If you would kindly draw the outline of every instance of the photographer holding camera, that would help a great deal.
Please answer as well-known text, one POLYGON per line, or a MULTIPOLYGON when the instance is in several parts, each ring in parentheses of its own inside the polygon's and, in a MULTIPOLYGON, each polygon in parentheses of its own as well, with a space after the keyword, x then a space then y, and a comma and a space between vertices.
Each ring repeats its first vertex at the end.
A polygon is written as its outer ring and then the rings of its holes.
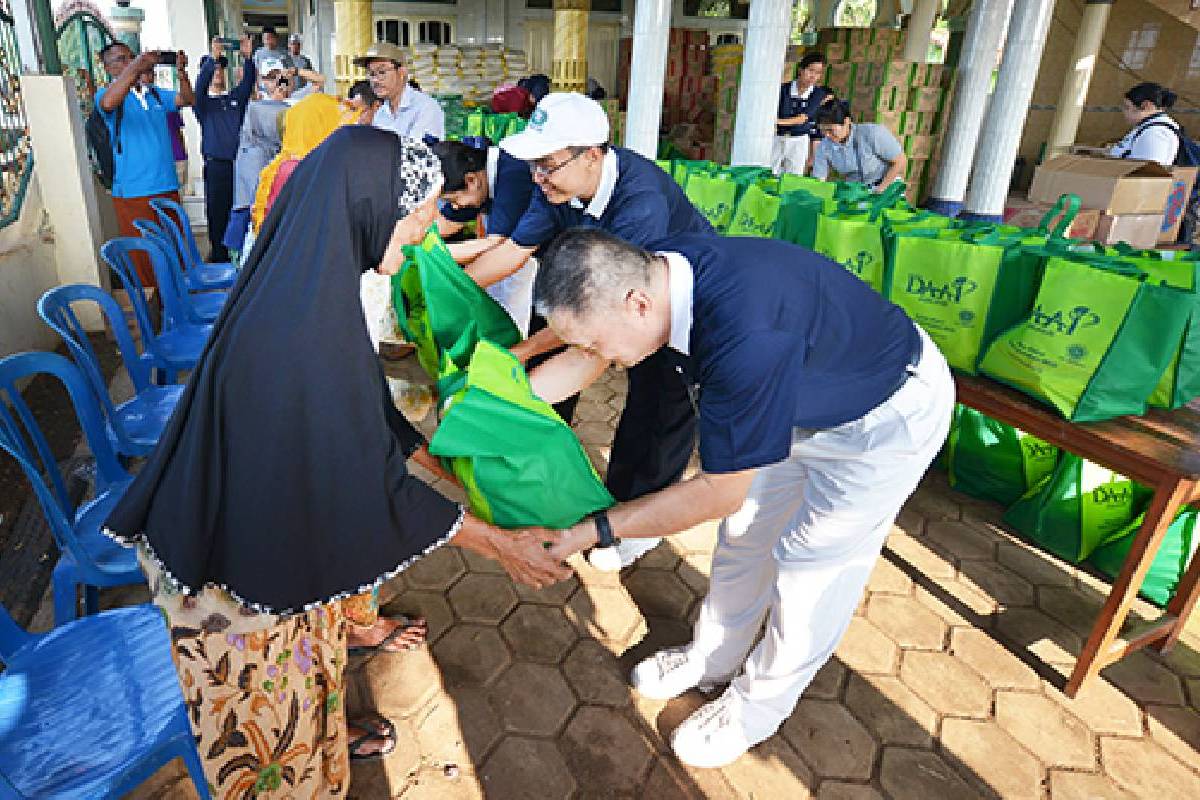
MULTIPOLYGON (((100 57, 113 82, 96 94, 95 104, 107 127, 113 155, 114 169, 112 195, 121 236, 138 236, 133 220, 156 218, 149 202, 162 196, 179 202, 179 185, 167 120, 167 114, 194 103, 194 93, 186 72, 187 58, 184 52, 147 51, 135 56, 125 43, 114 42, 101 49, 100 57), (154 70, 156 65, 174 65, 178 71, 179 92, 154 87, 154 70)), ((139 276, 145 286, 157 286, 150 262, 139 252, 134 260, 139 276)))

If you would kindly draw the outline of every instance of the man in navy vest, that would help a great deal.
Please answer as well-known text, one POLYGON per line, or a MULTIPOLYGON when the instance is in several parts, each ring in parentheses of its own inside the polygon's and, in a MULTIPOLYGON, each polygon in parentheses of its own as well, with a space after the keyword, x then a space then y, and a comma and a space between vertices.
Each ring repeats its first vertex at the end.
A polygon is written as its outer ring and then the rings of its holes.
MULTIPOLYGON (((635 245, 645 246, 662 237, 687 233, 713 233, 710 224, 688 200, 679 185, 657 165, 629 149, 608 145, 609 123, 603 108, 595 101, 576 93, 550 93, 537 105, 524 132, 503 139, 500 149, 530 165, 535 186, 530 204, 508 237, 467 265, 467 272, 485 288, 517 272, 528 259, 559 233, 573 226, 596 227, 635 245)), ((665 347, 629 371, 629 386, 625 408, 616 431, 606 479, 607 487, 617 499, 628 500, 669 485, 681 475, 695 446, 695 415, 677 371, 676 355, 665 347)), ((541 330, 513 350, 523 360, 554 349, 562 344, 549 330, 541 330)), ((657 544, 655 538, 628 542, 620 551, 626 565, 657 544)))
POLYGON ((697 476, 594 515, 565 531, 551 552, 560 557, 622 537, 660 537, 722 517, 706 598, 689 645, 659 652, 634 668, 632 683, 643 696, 665 700, 696 687, 730 683, 723 695, 694 712, 671 736, 679 759, 697 767, 722 767, 774 733, 792 711, 811 679, 832 654, 853 615, 894 519, 944 442, 954 402, 953 382, 941 352, 905 314, 835 262, 810 251, 776 240, 687 234, 660 242, 651 253, 596 230, 574 229, 557 239, 542 259, 534 290, 537 306, 570 349, 532 373, 534 390, 549 400, 576 389, 610 362, 633 366, 665 346, 682 357, 687 385, 698 410, 701 471, 697 476))

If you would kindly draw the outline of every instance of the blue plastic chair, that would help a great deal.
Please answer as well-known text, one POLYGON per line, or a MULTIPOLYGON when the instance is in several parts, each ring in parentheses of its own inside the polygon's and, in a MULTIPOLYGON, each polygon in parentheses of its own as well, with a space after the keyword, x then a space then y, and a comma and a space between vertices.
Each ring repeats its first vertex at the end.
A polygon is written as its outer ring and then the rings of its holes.
POLYGON ((148 455, 156 445, 183 391, 183 385, 158 386, 152 383, 150 368, 138 352, 128 329, 124 314, 114 299, 99 287, 83 284, 55 287, 44 294, 38 304, 39 316, 63 338, 76 364, 87 378, 104 413, 109 440, 118 454, 133 457, 148 455), (118 405, 113 404, 96 354, 85 330, 71 306, 76 302, 93 302, 98 306, 114 335, 124 364, 130 376, 135 393, 132 398, 118 405))
MULTIPOLYGON (((188 322, 174 292, 164 291, 160 294, 163 302, 163 322, 161 331, 156 332, 152 323, 148 299, 130 255, 137 251, 147 252, 152 260, 157 259, 161 262, 164 258, 156 244, 144 238, 120 237, 103 244, 100 252, 102 257, 118 276, 131 301, 145 350, 141 357, 149 366, 162 372, 165 377, 163 383, 174 383, 177 371, 193 369, 199 360, 212 329, 211 325, 188 322)), ((161 283, 162 279, 156 264, 156 273, 161 283)))
POLYGON ((166 198, 156 198, 149 202, 158 217, 160 226, 169 234, 182 261, 189 289, 193 291, 228 288, 236 281, 238 270, 231 262, 205 262, 201 256, 193 234, 189 216, 181 204, 166 198))
POLYGON ((169 278, 176 297, 176 305, 183 310, 185 321, 204 324, 214 322, 228 297, 228 292, 218 290, 195 292, 189 289, 180 259, 173 242, 160 226, 149 220, 140 219, 134 221, 133 225, 145 239, 149 239, 157 245, 161 256, 159 260, 153 261, 156 277, 162 290, 165 278, 159 275, 160 266, 165 268, 165 275, 169 278))
POLYGON ((41 635, 23 631, 0 605, 0 658, 5 668, 0 677, 0 798, 46 798, 92 800, 123 797, 177 756, 183 759, 199 797, 211 798, 172 659, 169 636, 160 610, 143 604, 78 620, 41 635))
POLYGON ((78 368, 67 359, 54 353, 19 353, 0 360, 0 448, 8 452, 22 468, 35 493, 61 554, 52 574, 55 620, 58 625, 78 617, 78 589, 82 586, 86 614, 98 613, 100 588, 146 583, 133 549, 122 546, 101 532, 102 525, 132 480, 120 463, 108 440, 102 415, 92 390, 78 368), (16 385, 26 378, 41 374, 53 375, 61 381, 68 392, 96 464, 95 496, 76 508, 68 494, 63 476, 47 441, 16 385))

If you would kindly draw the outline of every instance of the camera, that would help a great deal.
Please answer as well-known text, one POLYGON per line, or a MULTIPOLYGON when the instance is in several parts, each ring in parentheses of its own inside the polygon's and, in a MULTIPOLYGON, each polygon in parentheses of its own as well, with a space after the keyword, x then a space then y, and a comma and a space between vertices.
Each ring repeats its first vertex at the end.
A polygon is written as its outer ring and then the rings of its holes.
POLYGON ((160 50, 155 64, 162 66, 175 66, 177 62, 177 52, 168 50, 160 50))
POLYGON ((220 37, 218 40, 224 50, 232 52, 240 50, 240 42, 237 38, 220 37))

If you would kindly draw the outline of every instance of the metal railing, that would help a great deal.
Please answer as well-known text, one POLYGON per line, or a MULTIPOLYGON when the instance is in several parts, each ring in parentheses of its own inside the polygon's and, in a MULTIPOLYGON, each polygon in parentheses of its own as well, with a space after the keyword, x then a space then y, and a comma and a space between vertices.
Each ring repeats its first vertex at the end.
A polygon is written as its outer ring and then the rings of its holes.
POLYGON ((58 54, 64 74, 72 76, 76 82, 80 108, 85 117, 92 112, 97 88, 103 83, 106 76, 99 54, 102 48, 116 39, 107 22, 84 3, 67 5, 55 20, 55 32, 58 54))
POLYGON ((32 172, 33 160, 29 131, 25 116, 20 78, 21 67, 14 20, 10 0, 0 0, 0 228, 9 225, 19 217, 32 172))

